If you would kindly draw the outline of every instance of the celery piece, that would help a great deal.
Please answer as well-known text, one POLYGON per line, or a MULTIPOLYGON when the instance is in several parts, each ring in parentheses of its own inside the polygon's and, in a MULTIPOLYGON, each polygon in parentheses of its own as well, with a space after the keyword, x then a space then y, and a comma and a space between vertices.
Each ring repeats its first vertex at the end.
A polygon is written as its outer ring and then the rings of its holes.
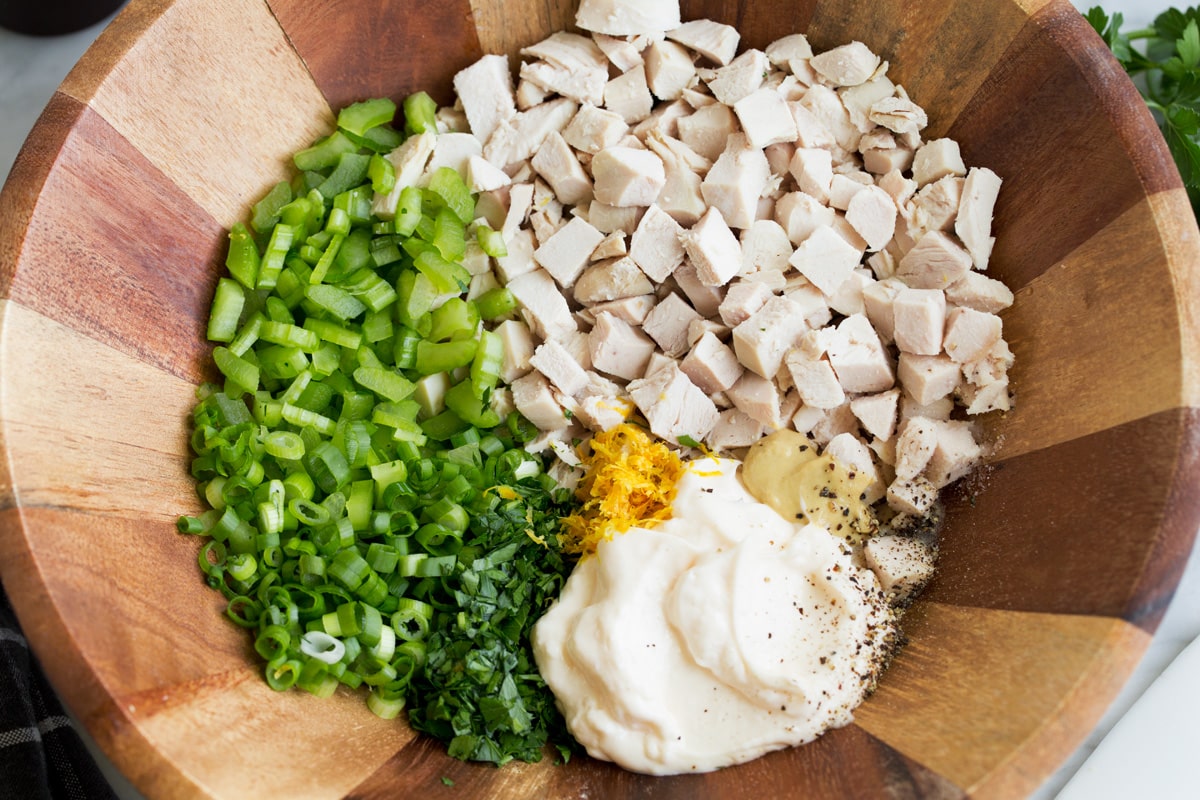
POLYGON ((371 157, 366 155, 353 152, 348 152, 340 155, 336 166, 327 179, 317 188, 323 196, 331 197, 348 190, 363 182, 366 178, 371 157))
POLYGON ((402 189, 399 198, 393 222, 395 233, 404 236, 412 235, 422 217, 423 193, 416 187, 410 186, 402 189))
POLYGON ((472 362, 470 372, 470 383, 476 397, 482 399, 498 384, 503 362, 503 342, 497 334, 486 330, 481 332, 475 356, 472 362))
POLYGON ((434 100, 425 92, 421 91, 408 96, 403 103, 406 130, 409 134, 422 133, 428 131, 436 132, 436 116, 437 106, 434 100))
POLYGON ((470 282, 470 273, 462 265, 448 261, 433 251, 425 251, 415 257, 414 264, 420 272, 428 277, 436 290, 441 293, 459 293, 465 291, 470 282))
POLYGON ((345 134, 360 147, 368 149, 375 153, 385 154, 391 152, 403 142, 404 135, 388 124, 382 124, 369 129, 361 136, 349 133, 345 134))
POLYGON ((359 136, 363 135, 371 128, 391 122, 397 109, 396 104, 388 98, 374 98, 355 103, 341 109, 337 117, 337 126, 344 131, 359 136))
POLYGON ((311 284, 320 283, 324 280, 330 268, 334 262, 346 237, 341 234, 333 234, 321 257, 314 266, 307 282, 311 284))
POLYGON ((428 185, 429 191, 438 196, 445 205, 465 224, 470 222, 474 217, 474 201, 468 188, 456 170, 450 167, 440 167, 433 172, 428 185))
POLYGON ((399 300, 398 318, 401 323, 412 329, 418 329, 418 321, 430 312, 438 293, 431 279, 422 272, 407 270, 399 275, 396 286, 399 300))
POLYGON ((441 342, 453 339, 474 338, 480 317, 474 303, 458 297, 452 297, 432 312, 432 327, 427 339, 434 342, 441 342))
POLYGON ((485 223, 481 223, 476 227, 475 234, 481 249, 489 256, 496 258, 507 256, 507 248, 502 232, 493 229, 485 223))
POLYGON ((345 211, 348 215, 352 225, 366 225, 372 221, 372 188, 364 185, 355 187, 336 195, 333 200, 333 207, 345 211))
POLYGON ((480 428, 492 428, 500 423, 500 419, 491 406, 475 395, 470 381, 463 381, 450 388, 445 395, 446 406, 465 422, 480 428))
POLYGON ((346 276, 371 265, 371 232, 365 228, 355 228, 345 239, 334 261, 339 275, 346 276))
POLYGON ((298 152, 294 155, 293 160, 298 169, 304 171, 313 171, 326 169, 335 166, 343 154, 356 152, 359 146, 338 130, 328 136, 318 140, 314 145, 298 152))
POLYGON ((237 333, 239 320, 245 305, 245 291, 240 283, 232 279, 223 277, 218 280, 207 328, 207 337, 210 341, 231 342, 237 333))
POLYGON ((311 284, 305 289, 306 298, 323 311, 343 321, 355 318, 362 314, 367 308, 364 304, 344 289, 328 284, 311 284))
POLYGON ((264 234, 279 222, 279 210, 293 199, 293 193, 290 185, 287 181, 278 183, 257 203, 253 205, 251 227, 260 234, 264 234))
POLYGON ((262 289, 271 289, 275 288, 279 275, 282 270, 286 257, 297 237, 297 230, 293 226, 282 223, 277 223, 273 230, 261 263, 255 288, 262 289))
POLYGON ((473 339, 462 339, 443 343, 430 342, 426 340, 418 343, 415 368, 418 373, 425 375, 448 371, 471 364, 474 358, 478 343, 473 339))
POLYGON ((510 314, 517 309, 518 303, 515 297, 507 287, 498 287, 482 294, 474 300, 480 316, 486 320, 495 320, 510 314))
POLYGON ((236 222, 231 228, 228 236, 229 240, 229 247, 225 263, 227 269, 232 277, 247 288, 255 288, 261 260, 257 246, 247 227, 241 222, 236 222))
POLYGON ((389 160, 377 153, 370 157, 367 173, 374 191, 381 194, 386 194, 392 191, 395 185, 396 179, 395 169, 389 160))
POLYGON ((466 244, 465 225, 450 209, 441 209, 435 218, 432 242, 443 257, 449 261, 461 261, 466 252, 466 244))

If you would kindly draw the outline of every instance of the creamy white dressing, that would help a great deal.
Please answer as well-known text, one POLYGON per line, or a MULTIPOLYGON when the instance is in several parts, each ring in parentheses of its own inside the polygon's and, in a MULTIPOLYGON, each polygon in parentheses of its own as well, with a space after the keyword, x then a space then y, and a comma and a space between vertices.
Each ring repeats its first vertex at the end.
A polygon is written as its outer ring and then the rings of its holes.
POLYGON ((634 528, 605 542, 578 564, 555 604, 535 627, 533 641, 537 665, 553 692, 574 736, 592 755, 637 772, 659 774, 708 771, 748 761, 770 751, 811 741, 827 729, 848 724, 885 662, 896 634, 895 620, 873 573, 854 565, 849 546, 821 526, 791 523, 747 492, 738 476, 739 461, 707 458, 693 463, 679 483, 672 518, 651 529, 634 528))

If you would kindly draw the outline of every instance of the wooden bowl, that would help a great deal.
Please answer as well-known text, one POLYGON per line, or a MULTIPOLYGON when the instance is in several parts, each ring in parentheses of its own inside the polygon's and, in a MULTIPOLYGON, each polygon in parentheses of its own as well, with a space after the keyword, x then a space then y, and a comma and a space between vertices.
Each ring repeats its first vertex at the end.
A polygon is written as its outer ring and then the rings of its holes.
POLYGON ((38 657, 69 706, 133 783, 151 798, 400 797, 425 792, 484 797, 1019 797, 1034 789, 1085 736, 1135 666, 1171 599, 1200 521, 1200 271, 1200 238, 1183 188, 1153 121, 1117 64, 1067 0, 684 1, 684 18, 710 17, 736 24, 751 47, 800 30, 820 48, 860 39, 891 61, 893 73, 930 114, 929 137, 946 134, 960 140, 967 163, 988 166, 1004 177, 992 271, 1018 293, 1004 326, 1015 353, 1016 409, 991 423, 998 449, 989 467, 951 492, 940 575, 907 619, 909 643, 852 724, 806 746, 712 775, 651 779, 584 758, 495 769, 448 759, 439 744, 372 716, 357 695, 320 701, 299 691, 276 695, 264 683, 245 634, 222 618, 223 601, 200 581, 194 539, 173 533, 175 515, 199 511, 189 476, 186 419, 196 383, 212 375, 203 324, 224 254, 226 229, 287 169, 286 157, 332 124, 331 109, 364 97, 428 89, 447 101, 451 75, 485 52, 510 52, 572 22, 574 2, 541 0, 339 3, 290 0, 134 0, 99 39, 49 103, 0 196, 0 447, 0 575, 38 657))

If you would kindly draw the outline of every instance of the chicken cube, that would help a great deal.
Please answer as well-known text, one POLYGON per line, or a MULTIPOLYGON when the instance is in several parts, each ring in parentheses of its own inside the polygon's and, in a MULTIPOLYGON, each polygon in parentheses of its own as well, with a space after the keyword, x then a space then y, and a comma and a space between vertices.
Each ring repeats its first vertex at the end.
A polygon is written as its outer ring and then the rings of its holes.
POLYGON ((516 102, 507 57, 500 55, 485 55, 470 66, 456 73, 453 80, 454 90, 461 102, 472 133, 481 142, 486 142, 502 120, 510 119, 517 114, 516 102))
POLYGON ((1002 336, 1002 321, 998 316, 968 308, 955 308, 946 316, 946 330, 944 340, 945 351, 950 358, 958 363, 972 362, 986 355, 1002 336))
POLYGON ((588 379, 586 371, 571 354, 566 347, 556 339, 548 339, 536 347, 530 362, 534 369, 541 373, 555 386, 565 394, 573 396, 587 387, 588 379))
POLYGON ((789 173, 796 179, 799 189, 822 203, 827 203, 829 199, 829 192, 834 173, 831 152, 825 148, 797 147, 794 152, 788 166, 789 173))
POLYGON ((563 139, 576 150, 593 155, 606 148, 614 146, 628 133, 629 127, 621 116, 611 111, 603 109, 589 103, 584 103, 571 121, 562 132, 563 139))
POLYGON ((594 32, 592 38, 600 49, 619 72, 625 72, 643 63, 642 57, 637 47, 628 39, 594 32))
POLYGON ((732 106, 756 90, 762 85, 769 68, 769 63, 765 54, 761 50, 749 49, 740 54, 727 65, 717 69, 714 77, 706 82, 713 95, 723 104, 732 106))
POLYGON ((885 392, 859 396, 850 401, 851 410, 859 420, 864 430, 880 441, 886 442, 891 440, 895 433, 900 393, 900 389, 893 389, 885 392))
POLYGON ((654 202, 665 183, 665 174, 662 159, 649 150, 639 150, 622 146, 614 146, 601 151, 594 156, 591 164, 594 181, 594 194, 596 199, 602 203, 620 207, 627 206, 648 206, 654 202))
POLYGON ((940 489, 964 476, 976 466, 982 458, 983 450, 975 441, 971 429, 970 422, 952 421, 935 421, 936 431, 936 445, 923 474, 933 486, 940 489))
POLYGON ((884 391, 891 388, 894 383, 894 373, 888 356, 878 336, 865 315, 851 315, 838 324, 836 336, 831 337, 827 352, 828 358, 844 390, 849 393, 868 393, 884 391))
POLYGON ((848 44, 832 48, 811 58, 810 63, 813 69, 827 81, 836 86, 856 86, 865 82, 873 77, 881 62, 879 57, 872 52, 864 43, 854 41, 848 44))
POLYGON ((511 386, 513 402, 518 411, 540 430, 547 431, 564 429, 569 425, 569 421, 562 407, 555 398, 548 381, 540 372, 531 372, 514 381, 511 386))
POLYGON ((764 378, 772 379, 779 370, 784 356, 808 329, 809 325, 805 318, 805 309, 788 296, 772 296, 758 311, 733 329, 732 338, 733 346, 739 360, 751 371, 764 378))
POLYGON ((589 256, 605 235, 579 217, 574 217, 533 252, 534 259, 564 288, 570 288, 589 263, 589 256))
POLYGON ((511 319, 503 321, 493 330, 503 344, 503 356, 500 377, 504 383, 511 384, 517 379, 528 373, 532 368, 530 359, 534 351, 534 343, 532 334, 528 326, 520 320, 511 319))
POLYGON ((851 274, 828 299, 828 304, 831 309, 844 316, 848 316, 865 313, 865 305, 863 294, 867 287, 875 282, 870 270, 861 267, 854 270, 851 274))
POLYGON ((719 208, 712 206, 698 222, 681 236, 683 247, 695 268, 701 283, 708 286, 722 286, 736 275, 741 266, 742 255, 739 243, 727 224, 719 208))
POLYGON ((897 441, 894 469, 897 481, 912 481, 924 472, 937 446, 938 431, 937 427, 938 421, 923 417, 914 417, 902 425, 897 441))
POLYGON ((496 257, 496 269, 503 282, 508 283, 518 276, 534 271, 538 266, 532 257, 536 246, 535 238, 532 230, 526 228, 518 231, 508 239, 506 255, 496 257))
POLYGON ((791 62, 810 59, 814 54, 810 44, 804 34, 791 34, 775 41, 766 47, 765 52, 770 62, 778 68, 789 68, 791 62))
POLYGON ((786 230, 775 220, 756 220, 752 225, 742 231, 739 238, 742 248, 742 266, 739 274, 745 276, 761 272, 784 272, 788 267, 788 259, 794 250, 786 230))
POLYGON ((760 88, 737 101, 733 106, 734 110, 751 145, 756 148, 763 148, 775 143, 793 142, 797 136, 797 128, 793 117, 785 101, 778 92, 771 88, 760 88))
POLYGON ((501 120, 484 146, 483 156, 496 167, 504 168, 531 158, 551 131, 561 131, 577 111, 577 103, 567 98, 557 98, 517 113, 515 117, 501 120))
POLYGON ((593 367, 621 379, 628 380, 642 377, 650 357, 655 350, 655 344, 649 337, 626 322, 610 314, 602 312, 597 314, 595 324, 588 336, 588 346, 593 367))
POLYGON ((685 46, 720 65, 727 65, 736 53, 740 37, 737 29, 731 26, 706 19, 687 21, 677 28, 666 33, 667 38, 685 46))
POLYGON ((545 139, 532 159, 531 164, 533 168, 553 190, 557 200, 563 204, 574 205, 590 198, 592 194, 592 182, 562 135, 556 131, 552 131, 545 139))
POLYGON ((945 355, 923 355, 901 352, 897 368, 899 382, 910 396, 920 405, 928 405, 948 395, 955 390, 961 380, 961 367, 945 355))
POLYGON ((434 133, 427 131, 408 138, 385 157, 393 166, 396 180, 393 189, 385 194, 375 193, 373 200, 372 212, 382 219, 392 219, 395 215, 401 191, 407 187, 416 185, 435 149, 436 137, 434 133))
POLYGON ((776 202, 774 219, 784 230, 790 242, 795 245, 799 245, 809 238, 817 229, 833 227, 837 216, 836 211, 815 198, 802 191, 787 193, 776 202))
POLYGON ((596 263, 586 268, 575 282, 573 289, 573 297, 578 303, 589 306, 630 297, 649 295, 653 292, 653 284, 632 259, 627 256, 596 263))
POLYGON ((994 314, 1012 305, 1014 298, 1012 291, 1002 282, 988 277, 978 272, 968 271, 962 278, 945 289, 946 300, 953 305, 967 307, 982 312, 994 314))
POLYGON ((635 326, 641 326, 650 312, 655 306, 658 299, 652 294, 647 294, 632 296, 596 304, 589 310, 594 314, 606 312, 635 326))
POLYGON ((703 440, 716 424, 718 417, 718 411, 713 401, 691 382, 676 364, 672 363, 631 382, 627 388, 630 396, 649 424, 651 430, 655 435, 677 445, 681 436, 688 436, 697 441, 703 440))
POLYGON ((924 186, 947 175, 965 176, 967 171, 962 159, 959 144, 951 138, 940 138, 926 143, 916 150, 913 163, 913 177, 919 186, 924 186))
POLYGON ((643 330, 656 342, 666 355, 676 357, 686 353, 688 328, 691 322, 703 318, 688 303, 672 292, 666 295, 648 314, 643 324, 643 330))
POLYGON ((538 269, 518 276, 507 283, 507 287, 520 303, 530 325, 536 334, 543 339, 561 338, 579 329, 565 298, 558 289, 553 277, 543 269, 538 269))
POLYGON ((789 260, 792 266, 827 296, 832 295, 851 274, 861 261, 863 253, 852 246, 830 227, 820 227, 801 242, 789 260))
POLYGON ((696 71, 691 57, 682 46, 672 41, 664 40, 652 42, 643 55, 648 86, 655 97, 661 100, 676 100, 695 76, 696 71))
POLYGON ((846 432, 834 435, 825 446, 825 454, 833 457, 837 462, 850 471, 852 478, 860 473, 868 476, 872 479, 863 492, 863 500, 869 504, 873 504, 884 496, 886 490, 871 452, 867 445, 854 434, 846 432))
POLYGON ((990 234, 994 208, 1001 185, 1001 179, 988 168, 972 168, 967 174, 964 184, 957 218, 955 222, 955 231, 971 256, 975 270, 986 270, 995 239, 990 234))
POLYGON ((628 234, 632 234, 646 208, 637 206, 619 207, 610 205, 593 200, 587 207, 587 216, 589 223, 602 232, 608 234, 619 231, 628 234))
POLYGON ((972 262, 969 254, 948 236, 938 231, 928 232, 906 253, 897 266, 896 276, 912 288, 945 289, 960 279, 970 270, 972 262))
POLYGON ((671 275, 682 262, 684 255, 684 246, 680 240, 685 231, 673 218, 656 205, 650 205, 638 225, 631 238, 630 256, 647 276, 660 283, 671 275))
POLYGON ((604 105, 606 109, 619 115, 626 123, 631 125, 641 121, 650 115, 653 107, 653 99, 647 83, 644 65, 639 65, 608 81, 604 91, 604 105))
POLYGON ((687 260, 674 272, 672 277, 678 288, 696 311, 703 317, 715 317, 724 298, 724 286, 714 286, 708 285, 702 281, 694 264, 687 260))
POLYGON ((836 408, 846 402, 846 396, 829 361, 814 347, 802 345, 788 351, 784 359, 784 363, 791 379, 804 405, 811 408, 824 409, 836 408))
MULTIPOLYGON (((864 556, 867 567, 876 575, 881 587, 889 596, 893 604, 904 604, 933 577, 935 566, 934 552, 929 546, 916 539, 892 534, 872 537, 864 544, 864 556)), ((907 504, 911 509, 923 504, 924 510, 903 512, 923 515, 932 504, 932 498, 936 498, 936 490, 930 493, 927 486, 904 490, 907 504)), ((892 489, 889 487, 889 505, 892 501, 892 489)))
POLYGON ((734 407, 762 424, 769 430, 776 430, 786 425, 790 417, 783 414, 783 395, 775 382, 747 370, 726 393, 734 407))
POLYGON ((773 295, 770 289, 761 283, 743 280, 735 280, 729 285, 725 295, 718 308, 718 313, 723 323, 732 328, 743 322, 759 310, 773 295))
POLYGON ((882 250, 893 237, 898 209, 888 193, 877 186, 869 186, 853 195, 847 204, 845 219, 866 242, 868 250, 873 252, 882 250))
POLYGON ((744 370, 732 349, 723 343, 711 332, 705 332, 699 339, 680 363, 680 368, 696 386, 709 395, 730 389, 741 376, 744 370))
POLYGON ((737 133, 729 136, 724 149, 702 182, 701 191, 704 200, 711 206, 719 209, 724 220, 730 227, 742 229, 749 227, 755 220, 758 208, 758 201, 771 178, 770 167, 762 150, 751 145, 745 134, 737 133))
POLYGON ((766 434, 765 425, 736 408, 728 408, 719 413, 717 422, 707 438, 708 445, 717 451, 751 446, 766 434))
POLYGON ((680 9, 677 1, 647 3, 634 0, 580 0, 574 22, 580 29, 614 36, 656 35, 678 28, 680 23, 680 9))
POLYGON ((927 126, 928 120, 926 112, 919 106, 908 98, 896 96, 879 100, 872 107, 869 114, 869 120, 889 130, 899 134, 917 134, 927 126))
POLYGON ((917 289, 905 288, 896 295, 892 303, 894 322, 894 340, 900 351, 914 354, 935 356, 941 353, 943 333, 946 316, 946 302, 944 292, 939 289, 917 289))

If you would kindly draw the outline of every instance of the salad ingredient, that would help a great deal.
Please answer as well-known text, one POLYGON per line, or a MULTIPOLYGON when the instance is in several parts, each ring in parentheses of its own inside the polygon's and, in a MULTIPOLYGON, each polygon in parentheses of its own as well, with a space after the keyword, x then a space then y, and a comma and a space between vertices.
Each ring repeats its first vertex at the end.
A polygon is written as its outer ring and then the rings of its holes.
POLYGON ((458 143, 437 132, 433 102, 420 94, 406 100, 408 139, 391 127, 395 103, 369 99, 338 114, 339 129, 294 157, 301 172, 291 183, 279 183, 256 207, 250 228, 239 222, 230 233, 229 276, 218 280, 208 331, 224 385, 202 385, 192 416, 193 475, 212 510, 180 521, 179 530, 206 537, 198 561, 208 583, 228 597, 227 616, 252 631, 269 686, 280 691, 297 686, 319 696, 366 684, 368 708, 387 720, 406 710, 414 728, 441 738, 455 757, 501 764, 515 758, 535 762, 548 741, 566 749, 571 739, 531 656, 531 625, 556 597, 570 567, 557 543, 558 520, 575 505, 525 446, 537 431, 503 404, 504 338, 492 330, 511 316, 517 300, 503 287, 470 295, 469 252, 502 251, 490 228, 471 226, 476 204, 453 161, 458 143))
POLYGON ((754 498, 739 481, 737 460, 703 459, 689 463, 680 481, 672 519, 598 542, 595 557, 580 560, 556 604, 534 627, 534 650, 539 668, 554 692, 573 733, 590 754, 642 773, 666 774, 707 771, 747 761, 772 750, 808 742, 827 729, 847 724, 888 660, 897 640, 894 616, 874 574, 855 565, 850 546, 818 525, 790 522, 754 498))
POLYGON ((1162 131, 1196 213, 1200 215, 1200 8, 1169 8, 1157 16, 1150 28, 1124 32, 1119 29, 1124 21, 1121 13, 1109 15, 1098 5, 1086 13, 1086 19, 1102 37, 1124 69, 1134 80, 1162 131))

